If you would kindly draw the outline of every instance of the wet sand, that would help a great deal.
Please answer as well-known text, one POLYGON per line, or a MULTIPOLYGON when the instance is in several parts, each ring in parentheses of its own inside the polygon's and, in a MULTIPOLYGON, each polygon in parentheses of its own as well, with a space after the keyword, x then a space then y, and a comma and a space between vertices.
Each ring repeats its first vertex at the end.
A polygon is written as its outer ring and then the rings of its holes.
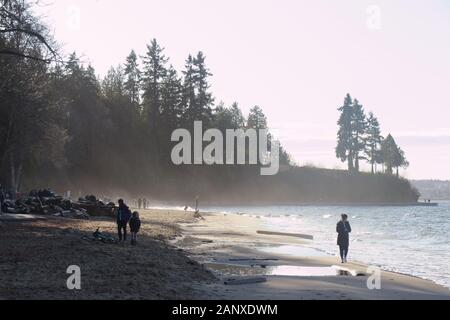
POLYGON ((450 290, 432 282, 407 275, 381 271, 381 290, 369 290, 367 284, 369 276, 368 266, 357 262, 352 262, 342 265, 339 258, 304 246, 308 243, 313 246, 313 242, 292 237, 258 234, 257 230, 264 230, 258 218, 241 215, 214 214, 205 216, 206 220, 193 224, 183 224, 184 237, 177 244, 186 249, 194 259, 206 265, 221 281, 208 286, 223 299, 252 299, 275 300, 279 299, 298 300, 314 300, 331 299, 335 300, 384 299, 392 300, 413 299, 450 299, 450 290), (267 281, 262 283, 228 286, 222 284, 229 278, 238 278, 251 276, 265 276, 267 281), (295 248, 296 255, 292 255, 291 248, 295 248))
MULTIPOLYGON (((0 219, 0 230, 2 237, 0 244, 0 299, 232 299, 292 300, 313 299, 450 299, 450 291, 431 282, 410 276, 386 272, 382 273, 382 290, 368 290, 366 284, 367 276, 333 275, 333 265, 340 265, 337 258, 303 246, 306 240, 290 237, 256 234, 261 227, 258 218, 234 215, 204 214, 205 220, 195 219, 192 213, 164 210, 141 210, 142 228, 138 246, 134 247, 129 244, 107 244, 86 240, 97 229, 115 236, 116 228, 113 220, 104 218, 93 218, 87 221, 56 218, 15 220, 10 218, 0 219), (67 268, 71 265, 78 265, 81 269, 81 290, 70 291, 66 288, 67 268), (224 285, 226 280, 244 276, 263 276, 268 280, 264 283, 236 285, 224 285), (302 248, 300 257, 287 254, 279 246, 302 248), (294 276, 285 276, 293 272, 294 276)), ((354 272, 364 274, 367 267, 357 262, 344 266, 354 272)))

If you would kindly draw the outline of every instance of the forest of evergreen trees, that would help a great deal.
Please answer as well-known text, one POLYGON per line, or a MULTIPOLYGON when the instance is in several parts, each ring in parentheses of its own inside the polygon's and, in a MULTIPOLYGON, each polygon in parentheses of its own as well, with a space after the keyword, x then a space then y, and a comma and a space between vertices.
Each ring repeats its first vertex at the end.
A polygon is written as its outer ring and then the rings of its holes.
MULTIPOLYGON (((172 147, 171 134, 177 128, 192 129, 194 121, 202 121, 204 129, 217 128, 222 130, 244 128, 264 129, 268 126, 266 117, 260 107, 254 106, 245 118, 237 102, 228 107, 221 103, 216 103, 210 88, 210 74, 202 52, 187 57, 184 70, 180 72, 174 69, 160 44, 154 38, 147 46, 147 51, 140 56, 132 50, 122 65, 111 68, 104 78, 98 78, 93 67, 82 63, 74 52, 66 60, 58 57, 53 40, 47 34, 47 28, 31 15, 25 1, 3 1, 0 40, 1 95, 0 99, 1 111, 0 129, 1 179, 18 191, 21 186, 30 187, 49 181, 53 184, 65 185, 94 184, 110 187, 116 186, 126 189, 137 189, 158 183, 172 174, 174 178, 198 173, 196 168, 176 168, 171 163, 170 156, 172 147)), ((212 169, 221 175, 241 175, 241 169, 216 167, 212 169)), ((288 164, 288 155, 282 151, 281 162, 288 164)))
MULTIPOLYGON (((202 52, 187 57, 184 69, 180 72, 174 69, 160 44, 154 39, 148 43, 146 52, 139 54, 132 50, 123 63, 110 69, 105 77, 99 79, 92 66, 83 64, 75 53, 65 58, 45 25, 32 14, 27 0, 0 0, 0 182, 13 190, 27 190, 33 188, 51 187, 60 190, 107 193, 116 190, 137 194, 143 191, 164 198, 174 194, 181 198, 209 192, 223 195, 228 192, 239 194, 242 200, 264 196, 256 189, 248 193, 252 185, 265 186, 265 193, 272 192, 270 186, 280 184, 290 176, 285 174, 270 178, 259 177, 259 166, 174 166, 169 156, 175 143, 170 142, 172 132, 178 128, 192 129, 195 120, 202 120, 204 129, 268 128, 267 118, 259 106, 254 106, 245 118, 237 102, 228 107, 215 100, 210 88, 211 75, 202 52)), ((341 110, 339 141, 336 151, 341 161, 348 161, 350 171, 359 170, 359 160, 366 159, 374 166, 383 162, 387 173, 406 164, 403 154, 391 136, 382 139, 376 118, 371 114, 366 117, 359 103, 348 96, 341 110)), ((302 181, 291 181, 285 187, 280 202, 298 198, 298 191, 302 181)), ((404 180, 401 184, 402 201, 409 201, 416 196, 404 180)), ((287 153, 281 149, 280 158, 281 166, 288 170, 290 161, 287 153)), ((377 178, 367 195, 382 185, 391 183, 389 179, 377 178)), ((326 187, 330 183, 324 178, 321 194, 332 194, 326 187)), ((337 183, 347 178, 339 174, 333 178, 337 183)), ((308 171, 308 179, 314 180, 308 171)), ((324 177, 331 177, 325 172, 324 177)))

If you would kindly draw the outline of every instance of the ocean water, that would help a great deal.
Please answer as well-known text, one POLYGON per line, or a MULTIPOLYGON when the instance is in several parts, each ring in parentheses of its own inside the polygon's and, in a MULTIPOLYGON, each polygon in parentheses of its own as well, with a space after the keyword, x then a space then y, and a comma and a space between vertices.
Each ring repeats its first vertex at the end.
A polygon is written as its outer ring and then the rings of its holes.
POLYGON ((308 246, 322 250, 332 254, 338 254, 335 227, 342 213, 348 214, 353 231, 351 235, 349 258, 374 266, 378 266, 386 270, 409 274, 436 282, 450 288, 450 202, 443 202, 437 207, 358 207, 336 206, 281 206, 201 207, 202 211, 235 214, 242 214, 260 217, 265 229, 273 231, 303 233, 314 235, 314 239, 308 246))

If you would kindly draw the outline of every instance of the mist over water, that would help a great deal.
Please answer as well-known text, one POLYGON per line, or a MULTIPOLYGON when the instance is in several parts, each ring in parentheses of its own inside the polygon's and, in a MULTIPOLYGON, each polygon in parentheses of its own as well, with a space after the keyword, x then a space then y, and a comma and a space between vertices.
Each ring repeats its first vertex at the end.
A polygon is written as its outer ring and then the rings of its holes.
POLYGON ((333 254, 338 254, 335 228, 341 214, 348 213, 352 227, 349 259, 354 260, 381 267, 386 270, 409 274, 433 281, 450 288, 450 202, 443 202, 437 207, 386 207, 306 206, 271 206, 259 207, 255 206, 233 207, 203 207, 201 211, 236 213, 259 216, 266 229, 275 231, 313 234, 314 240, 308 246, 320 249, 333 254))

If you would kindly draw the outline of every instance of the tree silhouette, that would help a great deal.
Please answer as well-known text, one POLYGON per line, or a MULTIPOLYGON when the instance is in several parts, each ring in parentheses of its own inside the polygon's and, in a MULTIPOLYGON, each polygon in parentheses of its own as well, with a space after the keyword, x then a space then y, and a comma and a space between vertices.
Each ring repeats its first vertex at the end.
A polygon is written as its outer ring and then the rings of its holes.
POLYGON ((262 109, 258 106, 255 106, 250 110, 247 122, 247 126, 248 128, 257 129, 266 129, 268 125, 266 116, 265 115, 262 109))
POLYGON ((343 162, 347 161, 348 165, 348 170, 351 172, 354 168, 354 161, 353 138, 352 128, 353 108, 353 101, 349 93, 345 98, 343 106, 337 109, 341 112, 338 122, 339 127, 336 151, 336 156, 343 162))
POLYGON ((365 142, 365 147, 364 151, 367 159, 371 166, 371 172, 375 174, 376 168, 376 164, 379 163, 381 143, 383 139, 381 132, 380 125, 377 119, 372 112, 370 112, 367 119, 366 135, 365 142))
POLYGON ((360 160, 366 159, 363 154, 365 147, 366 142, 364 136, 366 132, 366 118, 363 107, 356 98, 353 103, 352 113, 351 118, 351 131, 352 139, 351 143, 352 153, 354 157, 354 168, 357 173, 360 169, 360 160))
POLYGON ((133 49, 126 60, 124 71, 125 80, 124 85, 124 89, 132 104, 137 108, 139 107, 140 101, 141 76, 138 64, 137 55, 133 49))
POLYGON ((390 133, 382 143, 381 152, 384 164, 386 169, 386 173, 393 174, 393 168, 396 168, 396 175, 399 176, 399 167, 408 167, 409 165, 408 161, 407 161, 404 153, 401 149, 397 144, 397 143, 390 133))

